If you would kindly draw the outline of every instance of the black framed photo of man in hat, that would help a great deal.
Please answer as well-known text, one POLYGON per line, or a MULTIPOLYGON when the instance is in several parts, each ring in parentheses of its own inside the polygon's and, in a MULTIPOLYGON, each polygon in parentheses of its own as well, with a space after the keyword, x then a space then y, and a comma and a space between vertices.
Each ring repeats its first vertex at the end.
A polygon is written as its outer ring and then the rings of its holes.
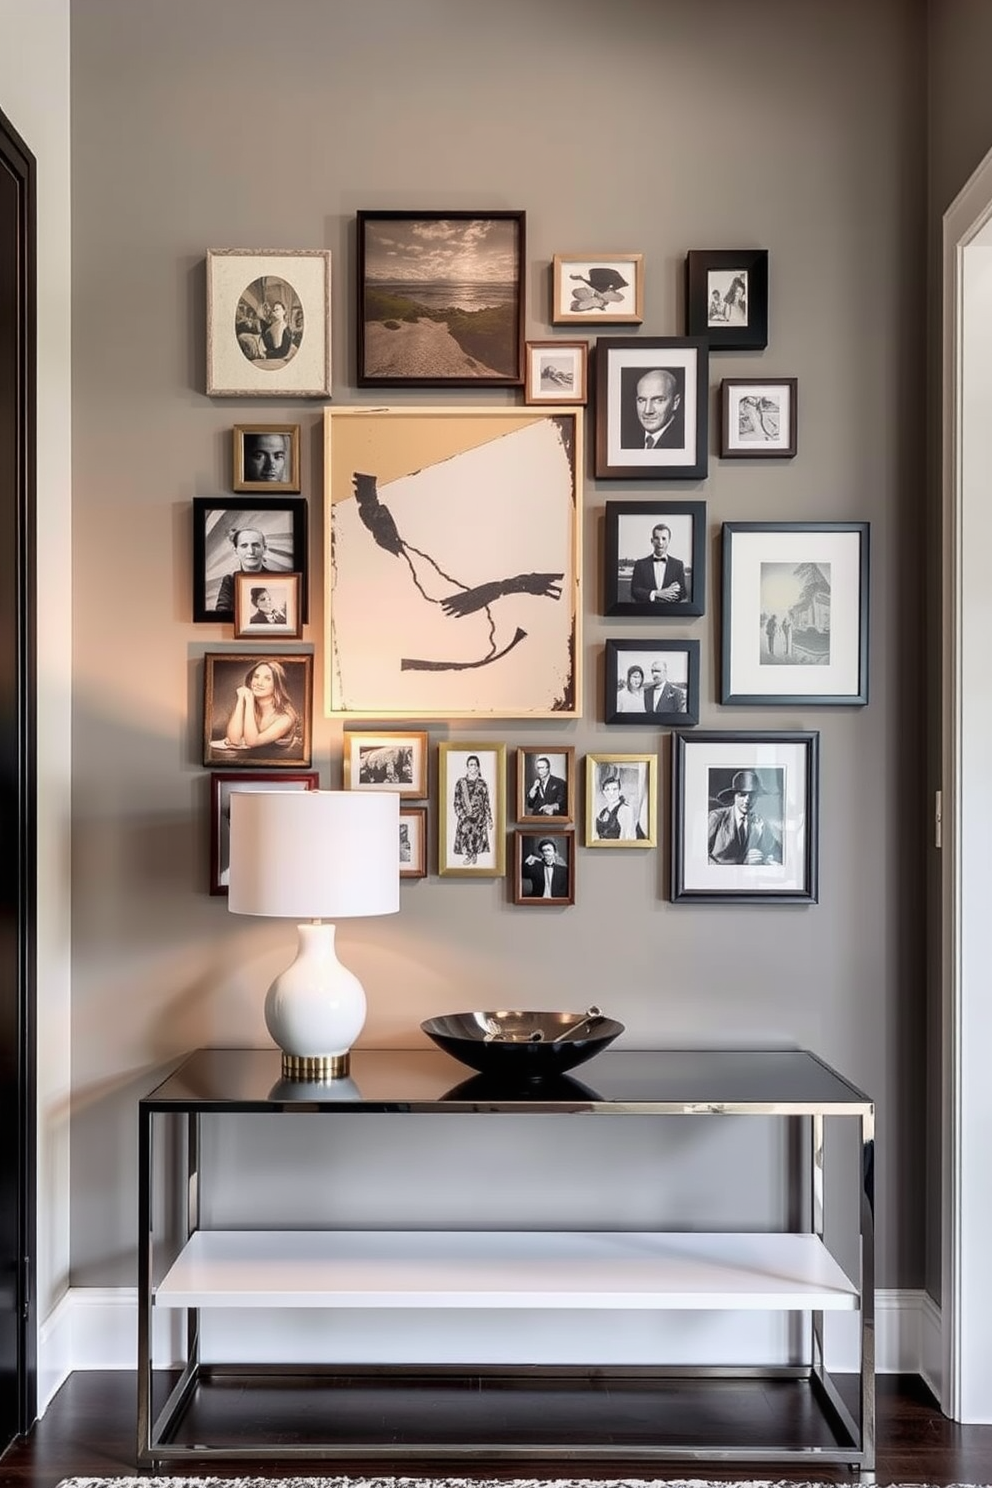
POLYGON ((552 269, 552 324, 590 323, 600 325, 629 323, 640 324, 643 319, 643 255, 638 253, 597 255, 554 255, 552 269))

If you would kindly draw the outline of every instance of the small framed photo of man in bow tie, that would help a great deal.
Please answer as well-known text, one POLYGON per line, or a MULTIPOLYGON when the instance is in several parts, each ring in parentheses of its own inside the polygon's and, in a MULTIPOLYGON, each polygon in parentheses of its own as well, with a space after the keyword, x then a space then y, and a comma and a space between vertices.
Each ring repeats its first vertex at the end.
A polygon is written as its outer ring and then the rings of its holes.
POLYGON ((704 502, 667 503, 641 502, 606 502, 604 544, 604 614, 611 615, 654 616, 701 616, 705 611, 706 507, 704 502))
POLYGON ((595 471, 597 477, 643 479, 705 478, 707 473, 708 341, 700 336, 677 338, 598 338, 596 342, 596 426, 595 471))
POLYGON ((574 834, 569 831, 553 830, 541 833, 518 831, 514 832, 513 904, 551 907, 574 905, 574 834))

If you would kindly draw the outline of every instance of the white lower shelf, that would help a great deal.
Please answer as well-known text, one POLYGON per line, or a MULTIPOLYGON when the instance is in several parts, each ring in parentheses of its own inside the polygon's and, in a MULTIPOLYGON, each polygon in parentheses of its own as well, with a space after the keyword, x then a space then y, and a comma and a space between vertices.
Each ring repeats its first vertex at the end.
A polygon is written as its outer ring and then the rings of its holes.
POLYGON ((435 1308, 856 1310, 860 1304, 858 1291, 820 1241, 812 1234, 716 1233, 364 1231, 257 1231, 196 1231, 153 1294, 156 1306, 167 1308, 435 1308))

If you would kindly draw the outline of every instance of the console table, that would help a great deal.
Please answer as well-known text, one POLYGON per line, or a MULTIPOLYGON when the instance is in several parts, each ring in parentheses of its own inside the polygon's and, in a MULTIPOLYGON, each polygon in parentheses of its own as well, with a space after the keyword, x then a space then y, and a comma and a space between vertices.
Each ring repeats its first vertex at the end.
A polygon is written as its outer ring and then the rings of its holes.
POLYGON ((139 1102, 139 1301, 137 1451, 139 1464, 213 1458, 490 1459, 805 1461, 844 1463, 868 1475, 874 1471, 874 1107, 869 1098, 810 1052, 799 1050, 607 1050, 569 1077, 514 1090, 497 1088, 439 1051, 354 1051, 348 1081, 296 1085, 282 1080, 278 1050, 201 1049, 139 1102), (662 1234, 623 1230, 535 1232, 200 1228, 201 1122, 245 1113, 308 1114, 323 1120, 359 1119, 370 1111, 409 1118, 421 1112, 478 1116, 569 1114, 592 1118, 753 1115, 795 1120, 806 1151, 798 1208, 807 1218, 791 1233, 700 1233, 689 1228, 662 1234), (199 1359, 202 1308, 490 1307, 528 1309, 756 1309, 803 1314, 810 1319, 808 1357, 775 1366, 724 1367, 383 1365, 374 1367, 211 1364, 199 1359), (824 1124, 836 1118, 859 1124, 857 1275, 848 1277, 824 1242, 824 1124), (855 1382, 834 1380, 823 1357, 824 1314, 849 1311, 859 1316, 860 1366, 855 1382), (243 1422, 270 1387, 276 1402, 287 1375, 315 1396, 301 1418, 247 1441, 243 1422), (153 1368, 152 1320, 160 1309, 179 1309, 186 1319, 186 1363, 180 1372, 153 1368), (156 1227, 164 1178, 166 1192, 180 1193, 183 1240, 163 1262, 156 1227), (770 1440, 755 1439, 763 1389, 797 1391, 770 1440), (686 1431, 685 1382, 706 1394, 707 1431, 686 1431), (500 1390, 501 1426, 487 1436, 486 1390, 500 1390), (530 1415, 515 1436, 512 1419, 514 1392, 530 1396, 530 1415), (222 1430, 233 1384, 240 1401, 237 1433, 222 1430), (729 1417, 720 1425, 721 1381, 734 1380, 729 1417), (211 1394, 228 1389, 227 1405, 211 1417, 211 1394), (417 1395, 413 1407, 401 1404, 404 1384, 417 1395), (571 1416, 555 1414, 571 1390, 571 1416), (576 1430, 576 1390, 581 1391, 581 1429, 576 1430))

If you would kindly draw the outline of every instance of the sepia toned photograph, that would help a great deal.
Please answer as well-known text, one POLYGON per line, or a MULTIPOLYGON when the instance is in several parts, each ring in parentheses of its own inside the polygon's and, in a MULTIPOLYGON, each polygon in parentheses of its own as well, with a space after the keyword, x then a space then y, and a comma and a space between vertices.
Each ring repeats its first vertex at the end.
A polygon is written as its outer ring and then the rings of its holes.
POLYGON ((657 755, 589 754, 586 758, 586 793, 585 846, 600 848, 631 848, 656 846, 657 792, 657 755))
POLYGON ((331 255, 327 250, 277 250, 229 249, 208 251, 206 258, 207 286, 207 394, 214 396, 331 396, 331 255))
POLYGON ((502 877, 505 873, 506 767, 506 746, 502 744, 455 744, 443 742, 438 745, 438 871, 441 876, 502 877))
POLYGON ((374 733, 346 731, 343 740, 343 781, 345 790, 393 791, 403 796, 421 799, 427 797, 428 737, 426 732, 389 731, 374 733))
POLYGON ((286 581, 291 573, 300 575, 299 609, 302 622, 307 619, 307 503, 303 497, 258 497, 248 501, 219 497, 195 497, 192 503, 193 527, 192 559, 193 581, 192 609, 194 622, 232 623, 235 618, 235 575, 251 575, 255 584, 265 584, 276 574, 286 581))
POLYGON ((302 574, 289 574, 275 576, 260 584, 258 574, 239 572, 234 575, 234 633, 236 640, 261 636, 301 639, 303 629, 301 608, 302 574))
POLYGON ((666 503, 639 501, 605 503, 603 592, 605 614, 643 616, 698 616, 705 613, 706 507, 704 502, 666 503))
POLYGON ((700 642, 693 640, 656 641, 608 639, 605 646, 604 685, 604 721, 608 724, 681 728, 696 725, 699 714, 699 684, 700 642))
POLYGON ((235 492, 258 491, 300 492, 300 426, 296 424, 236 425, 233 430, 232 468, 233 472, 232 488, 235 492))
POLYGON ((314 771, 292 775, 211 773, 211 833, 209 891, 211 895, 227 895, 229 891, 230 865, 230 797, 234 790, 260 791, 315 790, 319 789, 319 774, 314 771))
POLYGON ((644 285, 643 255, 638 253, 612 253, 597 255, 555 255, 552 264, 552 324, 568 324, 582 322, 602 325, 627 323, 638 324, 643 320, 644 285))
POLYGON ((588 343, 584 341, 527 341, 526 346, 525 403, 585 404, 587 400, 587 375, 588 343))
POLYGON ((575 862, 574 833, 567 831, 530 832, 518 830, 513 833, 513 901, 515 905, 558 906, 573 905, 575 896, 574 885, 575 862))
POLYGON ((705 478, 708 466, 708 341, 704 338, 626 338, 598 337, 596 343, 596 422, 595 475, 608 478, 705 478))
POLYGON ((399 873, 401 879, 422 878, 427 877, 427 808, 401 805, 399 817, 399 873))
POLYGON ((797 378, 780 379, 724 379, 721 384, 721 425, 720 454, 722 458, 793 458, 797 448, 797 378))
POLYGON ((260 766, 287 768, 311 765, 312 679, 312 654, 251 654, 207 653, 204 658, 204 763, 253 768, 260 766))
POLYGON ((686 331, 689 336, 706 336, 712 350, 762 350, 768 343, 768 251, 761 249, 691 250, 686 258, 686 331))
POLYGON ((524 822, 533 821, 572 822, 574 813, 575 785, 574 778, 574 746, 555 746, 550 749, 524 747, 517 749, 517 819, 524 822))

